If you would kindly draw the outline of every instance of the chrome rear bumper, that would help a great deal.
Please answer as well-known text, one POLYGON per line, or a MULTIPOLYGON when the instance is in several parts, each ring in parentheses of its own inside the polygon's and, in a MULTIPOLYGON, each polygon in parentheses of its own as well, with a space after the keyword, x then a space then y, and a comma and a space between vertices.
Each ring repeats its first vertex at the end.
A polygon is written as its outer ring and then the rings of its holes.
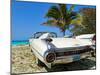
POLYGON ((91 56, 91 53, 89 52, 81 54, 66 56, 58 57, 56 59, 52 64, 61 64, 68 63, 80 60, 81 59, 86 58, 91 56))

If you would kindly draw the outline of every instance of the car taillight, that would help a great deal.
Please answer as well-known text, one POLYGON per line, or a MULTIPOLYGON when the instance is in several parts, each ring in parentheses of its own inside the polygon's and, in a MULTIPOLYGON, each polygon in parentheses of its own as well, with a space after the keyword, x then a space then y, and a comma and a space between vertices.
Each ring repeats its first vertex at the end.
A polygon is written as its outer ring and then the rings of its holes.
POLYGON ((94 35, 92 39, 94 41, 96 41, 96 35, 94 35))
POLYGON ((92 39, 93 44, 96 44, 96 35, 94 35, 92 39))
POLYGON ((46 60, 49 64, 50 63, 54 61, 56 56, 55 53, 49 53, 48 55, 47 53, 46 60))

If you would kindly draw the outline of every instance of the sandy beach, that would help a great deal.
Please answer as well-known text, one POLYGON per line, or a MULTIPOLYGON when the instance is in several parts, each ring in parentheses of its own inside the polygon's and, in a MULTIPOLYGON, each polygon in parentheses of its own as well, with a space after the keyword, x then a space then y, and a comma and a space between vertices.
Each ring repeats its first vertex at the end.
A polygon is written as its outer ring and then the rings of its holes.
POLYGON ((96 61, 95 62, 95 57, 90 57, 86 59, 85 59, 75 62, 67 64, 57 65, 53 66, 52 69, 49 69, 44 66, 45 67, 40 67, 36 65, 35 61, 35 57, 33 53, 31 51, 28 45, 23 45, 25 46, 12 46, 12 51, 11 55, 12 53, 11 64, 11 73, 14 74, 26 73, 30 73, 45 72, 52 72, 63 71, 67 71, 80 70, 84 70, 95 69, 96 61))

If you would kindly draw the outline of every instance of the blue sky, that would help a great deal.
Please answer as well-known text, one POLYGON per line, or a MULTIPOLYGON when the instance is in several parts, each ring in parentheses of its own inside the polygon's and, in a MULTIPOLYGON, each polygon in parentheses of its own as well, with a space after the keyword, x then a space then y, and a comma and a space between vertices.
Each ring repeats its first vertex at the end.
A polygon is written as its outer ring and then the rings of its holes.
MULTIPOLYGON (((55 27, 43 26, 44 25, 40 25, 48 19, 44 18, 44 17, 46 13, 50 7, 50 6, 55 5, 51 3, 47 3, 31 2, 21 2, 13 0, 12 1, 11 13, 12 23, 11 22, 12 26, 11 24, 12 30, 12 40, 28 40, 34 32, 43 31, 55 32, 59 35, 61 35, 61 33, 59 29, 55 27)), ((93 7, 94 9, 94 6, 88 6, 76 5, 76 8, 75 6, 74 11, 79 11, 79 9, 86 7, 93 7)), ((66 31, 66 35, 70 35, 71 33, 68 31, 66 31)), ((69 4, 68 9, 70 6, 69 4)))

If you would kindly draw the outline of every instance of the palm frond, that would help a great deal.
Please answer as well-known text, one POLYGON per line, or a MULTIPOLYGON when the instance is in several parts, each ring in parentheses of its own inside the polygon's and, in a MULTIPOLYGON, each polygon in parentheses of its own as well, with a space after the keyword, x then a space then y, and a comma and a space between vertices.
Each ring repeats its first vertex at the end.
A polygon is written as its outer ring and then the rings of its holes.
POLYGON ((48 20, 41 25, 51 26, 62 27, 62 25, 59 21, 55 19, 56 20, 52 19, 50 19, 48 20))
POLYGON ((52 6, 48 11, 45 17, 50 18, 58 19, 60 16, 60 12, 57 6, 52 6))
POLYGON ((74 9, 75 5, 71 5, 70 10, 69 8, 68 13, 71 13, 74 9))
POLYGON ((83 19, 81 14, 77 14, 76 19, 73 19, 71 22, 71 24, 78 25, 84 27, 82 24, 83 19))
POLYGON ((66 5, 64 4, 59 4, 59 9, 62 16, 63 19, 66 15, 67 11, 66 5))

